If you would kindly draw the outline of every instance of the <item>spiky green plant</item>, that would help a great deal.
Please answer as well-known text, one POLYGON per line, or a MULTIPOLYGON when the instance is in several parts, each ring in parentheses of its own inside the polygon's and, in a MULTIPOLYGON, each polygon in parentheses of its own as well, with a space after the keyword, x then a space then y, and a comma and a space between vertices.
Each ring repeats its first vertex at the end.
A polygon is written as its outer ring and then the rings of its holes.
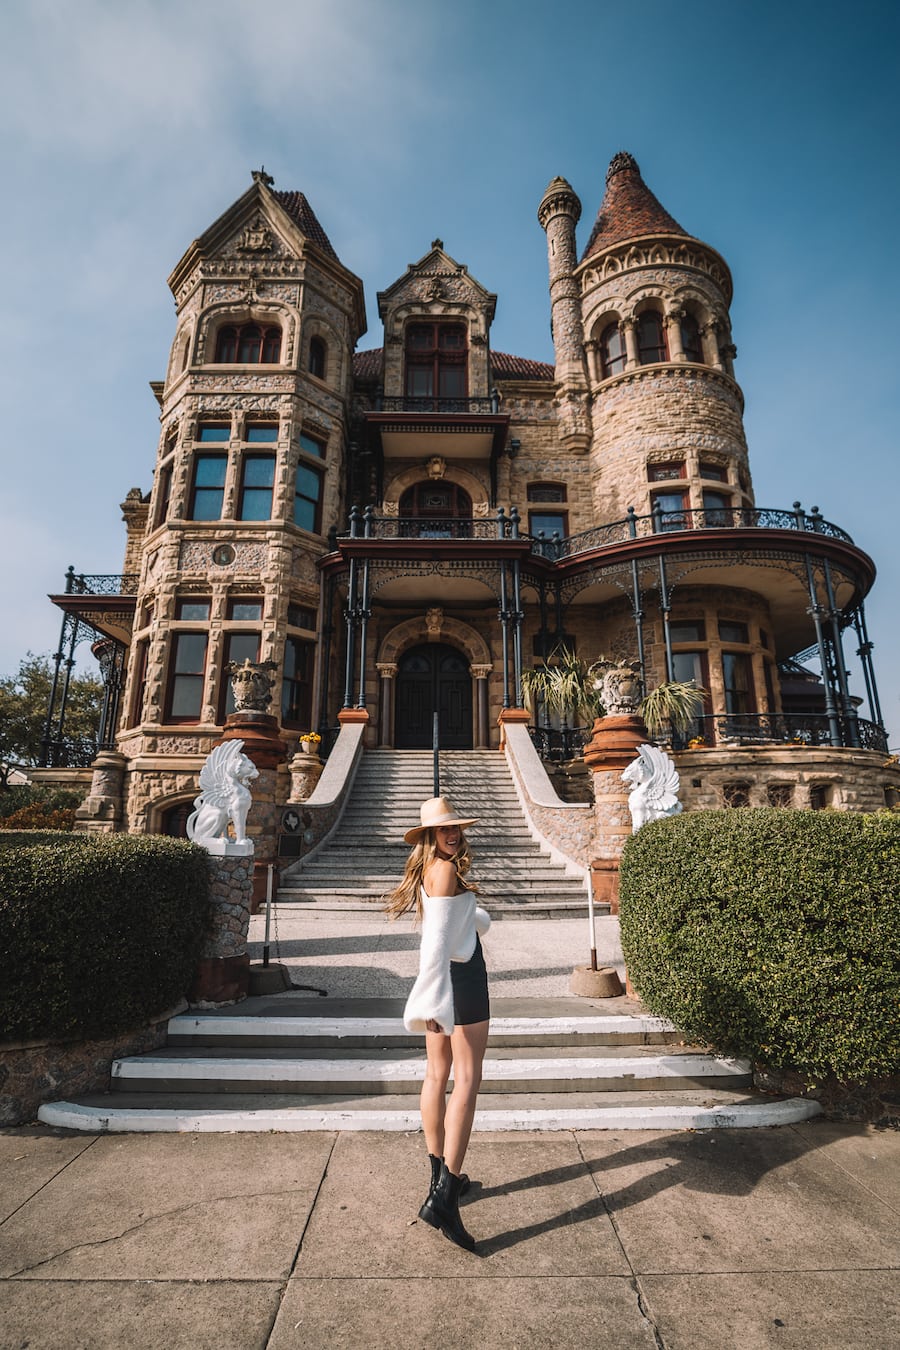
POLYGON ((523 672, 522 687, 527 708, 533 713, 542 702, 548 714, 556 713, 574 723, 583 715, 588 722, 604 714, 604 710, 597 690, 594 686, 593 667, 581 659, 570 649, 563 647, 550 652, 546 664, 523 672))
POLYGON ((655 736, 670 728, 676 733, 685 733, 702 712, 707 691, 692 681, 674 681, 662 683, 645 695, 638 709, 651 735, 655 736))

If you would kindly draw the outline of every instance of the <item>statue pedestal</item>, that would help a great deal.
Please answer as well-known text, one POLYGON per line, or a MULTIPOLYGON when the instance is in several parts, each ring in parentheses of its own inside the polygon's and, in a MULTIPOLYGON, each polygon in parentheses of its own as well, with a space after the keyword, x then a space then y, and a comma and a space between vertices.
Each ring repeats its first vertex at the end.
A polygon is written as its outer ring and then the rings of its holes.
POLYGON ((233 740, 243 740, 243 751, 258 770, 258 777, 250 784, 253 800, 248 825, 248 833, 252 836, 255 852, 251 912, 257 913, 265 901, 268 865, 277 862, 278 805, 277 767, 285 762, 288 747, 281 738, 278 720, 266 713, 248 710, 229 713, 219 744, 233 740))
MULTIPOLYGON (((247 997, 250 961, 247 946, 253 873, 253 850, 250 844, 250 854, 209 856, 211 918, 209 931, 202 947, 194 982, 189 993, 189 1002, 196 1007, 215 1007, 232 1004, 247 997)), ((246 846, 229 844, 232 849, 246 846)))

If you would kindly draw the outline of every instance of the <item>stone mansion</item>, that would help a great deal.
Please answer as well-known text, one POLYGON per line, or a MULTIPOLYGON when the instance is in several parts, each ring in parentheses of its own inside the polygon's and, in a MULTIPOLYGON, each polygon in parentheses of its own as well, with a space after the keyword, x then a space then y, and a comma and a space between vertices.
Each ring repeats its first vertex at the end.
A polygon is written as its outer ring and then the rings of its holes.
MULTIPOLYGON (((226 665, 247 659, 274 663, 273 704, 284 755, 272 771, 272 817, 293 798, 289 767, 302 732, 317 731, 326 755, 341 724, 363 722, 363 750, 430 748, 436 711, 441 747, 460 750, 499 747, 504 715, 522 708, 522 672, 567 650, 637 663, 646 690, 664 681, 693 679, 709 693, 690 737, 674 745, 686 809, 747 804, 872 810, 897 800, 900 775, 888 759, 863 604, 876 576, 873 562, 842 528, 797 504, 756 505, 729 312, 733 283, 724 257, 673 219, 645 184, 633 156, 620 152, 609 164, 604 197, 582 248, 575 245, 582 203, 564 177, 552 180, 536 207, 547 243, 554 366, 494 350, 490 336, 497 298, 437 241, 375 298, 384 345, 358 350, 368 324, 362 283, 336 252, 303 192, 278 189, 266 172, 186 250, 169 279, 178 315, 164 378, 153 384, 161 424, 150 491, 134 488, 122 503, 127 536, 121 575, 71 573, 54 603, 62 609, 62 636, 46 739, 47 770, 84 763, 86 828, 180 833, 202 764, 234 706, 226 665), (72 747, 65 734, 65 680, 75 646, 87 638, 93 644, 107 687, 100 746, 72 747), (864 686, 851 692, 845 660, 858 653, 864 686)), ((578 758, 584 735, 545 716, 531 730, 545 763, 578 758)))

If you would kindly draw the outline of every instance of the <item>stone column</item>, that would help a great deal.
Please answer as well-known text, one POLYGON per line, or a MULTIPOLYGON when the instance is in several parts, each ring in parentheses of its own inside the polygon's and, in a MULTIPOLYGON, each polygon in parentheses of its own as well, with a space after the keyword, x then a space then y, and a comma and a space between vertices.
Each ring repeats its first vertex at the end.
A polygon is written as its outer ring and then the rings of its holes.
POLYGON ((636 332, 637 320, 633 317, 629 317, 622 320, 621 326, 624 335, 626 350, 626 370, 633 369, 640 365, 636 332))
POLYGON ((398 663, 388 662, 376 662, 376 668, 381 680, 379 706, 380 710, 378 738, 378 746, 383 747, 393 747, 394 741, 394 680, 398 671, 398 663))
POLYGON ((588 339, 584 344, 590 382, 592 386, 599 382, 601 377, 600 370, 600 366, 597 342, 593 339, 588 339))
POLYGON ((713 319, 706 323, 700 330, 704 354, 707 363, 717 369, 723 369, 723 364, 718 341, 718 333, 719 325, 718 320, 713 319))
POLYGON ((669 359, 674 362, 685 362, 685 357, 681 329, 681 320, 684 310, 674 310, 667 313, 665 317, 667 331, 669 354, 669 359))
MULTIPOLYGON (((246 997, 249 981, 249 957, 247 946, 254 868, 252 845, 247 845, 244 853, 230 856, 209 852, 211 918, 210 927, 202 948, 194 981, 188 999, 194 1006, 211 1007, 238 1002, 246 997)), ((230 850, 245 847, 221 843, 230 850)))
POLYGON ((475 744, 477 749, 489 749, 489 695, 488 678, 493 668, 492 664, 480 665, 472 664, 470 668, 470 672, 476 682, 476 696, 475 700, 476 722, 475 744))

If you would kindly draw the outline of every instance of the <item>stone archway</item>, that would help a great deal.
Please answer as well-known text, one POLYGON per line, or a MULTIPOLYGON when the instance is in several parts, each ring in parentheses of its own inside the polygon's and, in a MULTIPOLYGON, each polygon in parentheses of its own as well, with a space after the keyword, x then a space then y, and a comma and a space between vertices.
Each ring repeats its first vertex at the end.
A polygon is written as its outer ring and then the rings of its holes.
MULTIPOLYGON (((423 658, 429 645, 444 649, 447 668, 443 673, 437 670, 432 673, 432 689, 439 690, 445 675, 447 687, 444 691, 448 699, 459 698, 460 692, 452 687, 459 673, 449 655, 453 651, 468 662, 468 673, 472 683, 470 705, 471 744, 476 748, 489 748, 489 715, 488 678, 493 668, 490 650, 484 638, 466 622, 445 615, 442 609, 433 607, 420 616, 406 620, 386 634, 380 646, 376 665, 381 681, 379 705, 379 744, 386 747, 395 745, 397 694, 397 678, 403 656, 415 647, 423 658)), ((429 678, 424 668, 417 673, 424 680, 429 678)))

